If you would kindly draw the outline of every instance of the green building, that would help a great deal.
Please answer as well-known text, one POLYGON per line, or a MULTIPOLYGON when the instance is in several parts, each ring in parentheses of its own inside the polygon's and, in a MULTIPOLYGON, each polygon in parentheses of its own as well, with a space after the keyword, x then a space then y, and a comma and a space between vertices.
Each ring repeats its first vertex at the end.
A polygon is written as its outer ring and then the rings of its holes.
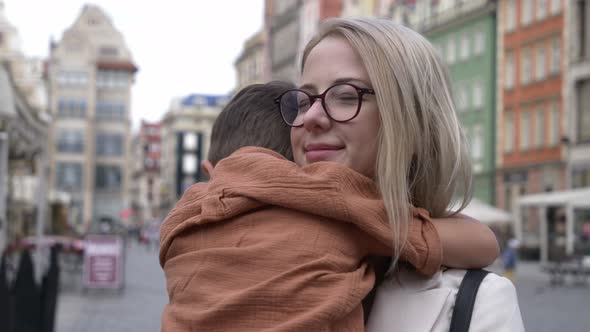
POLYGON ((496 101, 496 8, 495 2, 473 0, 465 2, 458 2, 455 6, 443 8, 430 7, 426 15, 417 15, 418 30, 433 43, 449 67, 454 87, 457 112, 470 145, 474 174, 474 197, 489 204, 494 204, 495 192, 495 151, 496 129, 495 117, 496 101))

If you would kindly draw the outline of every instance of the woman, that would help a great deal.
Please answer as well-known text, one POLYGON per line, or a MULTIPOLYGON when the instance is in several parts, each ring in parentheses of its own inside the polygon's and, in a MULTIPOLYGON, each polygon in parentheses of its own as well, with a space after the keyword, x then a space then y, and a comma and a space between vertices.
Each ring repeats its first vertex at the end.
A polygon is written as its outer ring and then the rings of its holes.
MULTIPOLYGON (((284 118, 292 127, 291 136, 294 159, 300 166, 320 161, 333 161, 341 163, 376 180, 380 189, 394 234, 393 247, 404 247, 406 223, 412 205, 425 208, 434 219, 452 214, 449 208, 454 197, 461 194, 459 211, 469 203, 471 190, 471 166, 465 141, 455 112, 448 71, 430 43, 412 30, 385 20, 371 19, 331 19, 322 25, 319 32, 308 44, 304 51, 300 91, 294 92, 300 101, 298 113, 283 111, 284 118)), ((395 271, 379 290, 369 326, 369 331, 408 331, 447 330, 454 296, 464 273, 460 271, 445 272, 426 279, 397 264, 396 249, 389 271, 395 271)), ((481 317, 482 308, 489 309, 487 322, 474 325, 483 330, 523 330, 513 285, 496 275, 486 278, 481 287, 481 293, 491 297, 490 288, 498 292, 494 296, 494 306, 485 306, 485 295, 480 295, 474 317, 481 317)), ((455 249, 459 252, 462 246, 458 245, 455 249)))
POLYGON ((319 161, 333 161, 341 163, 377 181, 393 229, 395 253, 404 245, 405 221, 409 220, 411 206, 418 206, 427 210, 433 218, 439 218, 453 214, 448 209, 453 197, 461 190, 460 209, 470 201, 471 185, 471 166, 466 145, 456 116, 447 72, 432 46, 424 39, 409 29, 384 21, 372 19, 334 19, 327 22, 304 50, 300 92, 296 92, 301 100, 299 114, 295 116, 286 109, 282 110, 287 122, 292 125, 291 138, 295 162, 302 166, 319 161), (316 101, 321 93, 325 94, 321 103, 316 101), (352 111, 347 106, 352 101, 352 111), (361 98, 356 102, 357 92, 361 98))

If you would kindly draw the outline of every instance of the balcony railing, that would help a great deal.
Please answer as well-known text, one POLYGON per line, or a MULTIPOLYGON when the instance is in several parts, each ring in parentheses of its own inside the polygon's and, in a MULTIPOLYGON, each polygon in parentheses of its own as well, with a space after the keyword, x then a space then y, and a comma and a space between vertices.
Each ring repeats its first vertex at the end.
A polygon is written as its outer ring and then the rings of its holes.
POLYGON ((466 15, 474 11, 496 3, 492 0, 465 0, 457 2, 453 7, 440 11, 437 7, 431 8, 432 12, 430 15, 422 16, 421 13, 417 13, 418 19, 416 29, 423 32, 431 30, 437 27, 441 26, 466 15))

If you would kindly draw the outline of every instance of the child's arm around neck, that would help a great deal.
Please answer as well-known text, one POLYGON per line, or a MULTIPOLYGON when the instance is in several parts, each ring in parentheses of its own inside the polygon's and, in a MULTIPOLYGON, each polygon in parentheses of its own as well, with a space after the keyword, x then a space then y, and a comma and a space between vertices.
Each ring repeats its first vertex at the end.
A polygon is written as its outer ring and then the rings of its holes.
POLYGON ((494 234, 489 227, 470 217, 462 214, 458 214, 454 216, 445 218, 433 218, 432 221, 439 235, 442 245, 443 256, 442 263, 444 266, 456 268, 481 268, 491 265, 498 256, 500 252, 498 242, 494 234))

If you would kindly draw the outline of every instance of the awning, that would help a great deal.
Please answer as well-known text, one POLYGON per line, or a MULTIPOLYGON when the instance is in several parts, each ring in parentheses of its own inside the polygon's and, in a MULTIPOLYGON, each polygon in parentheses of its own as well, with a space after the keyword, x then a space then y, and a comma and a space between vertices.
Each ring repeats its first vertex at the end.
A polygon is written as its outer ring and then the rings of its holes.
POLYGON ((571 205, 574 207, 590 207, 590 187, 583 188, 564 191, 558 191, 543 193, 521 196, 519 200, 520 206, 560 206, 571 205))
POLYGON ((486 224, 505 223, 511 223, 513 220, 513 216, 506 211, 485 203, 479 200, 474 198, 465 209, 460 212, 475 219, 481 222, 486 224))

